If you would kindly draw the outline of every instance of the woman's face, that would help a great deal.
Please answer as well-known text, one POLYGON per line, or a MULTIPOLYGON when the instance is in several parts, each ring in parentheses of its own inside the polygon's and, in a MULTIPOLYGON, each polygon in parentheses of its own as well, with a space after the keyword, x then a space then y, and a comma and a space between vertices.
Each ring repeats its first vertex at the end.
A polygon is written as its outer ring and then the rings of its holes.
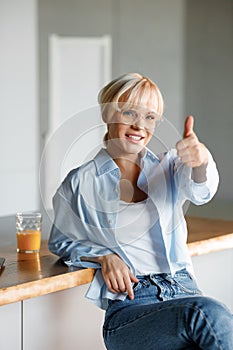
POLYGON ((128 154, 136 155, 137 154, 144 149, 151 139, 154 131, 154 127, 153 126, 158 118, 158 117, 152 109, 146 108, 134 109, 132 108, 128 110, 123 112, 115 112, 112 122, 108 124, 108 142, 107 149, 113 152, 114 151, 117 155, 128 154))

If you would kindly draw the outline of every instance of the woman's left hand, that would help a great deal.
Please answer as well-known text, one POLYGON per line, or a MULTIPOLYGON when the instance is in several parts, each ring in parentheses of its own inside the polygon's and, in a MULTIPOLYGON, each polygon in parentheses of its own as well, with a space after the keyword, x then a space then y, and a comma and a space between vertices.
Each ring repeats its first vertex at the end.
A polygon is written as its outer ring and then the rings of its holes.
POLYGON ((190 168, 194 168, 206 166, 208 163, 208 151, 204 144, 199 141, 193 129, 194 123, 194 119, 192 116, 188 116, 185 121, 183 139, 179 141, 176 145, 177 153, 183 163, 190 168))

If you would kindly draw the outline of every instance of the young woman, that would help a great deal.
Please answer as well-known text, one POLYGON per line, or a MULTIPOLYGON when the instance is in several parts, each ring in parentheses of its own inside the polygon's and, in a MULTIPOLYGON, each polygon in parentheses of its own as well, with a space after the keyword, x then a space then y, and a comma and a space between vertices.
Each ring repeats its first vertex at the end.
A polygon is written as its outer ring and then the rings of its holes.
POLYGON ((186 243, 187 237, 187 230, 183 212, 183 205, 187 200, 199 205, 206 203, 214 196, 218 185, 218 173, 212 157, 206 146, 199 141, 194 131, 194 120, 192 116, 186 117, 183 139, 176 144, 176 148, 159 155, 153 154, 147 147, 163 114, 163 100, 157 85, 149 79, 133 72, 120 77, 112 81, 99 92, 99 102, 103 119, 107 126, 107 132, 105 136, 105 146, 93 159, 70 172, 54 196, 54 205, 55 217, 49 241, 49 248, 69 265, 97 268, 95 276, 86 296, 106 311, 103 333, 106 346, 108 350, 167 349, 218 349, 229 350, 233 349, 233 319, 231 313, 224 305, 213 299, 203 296, 196 283, 191 261, 186 243))

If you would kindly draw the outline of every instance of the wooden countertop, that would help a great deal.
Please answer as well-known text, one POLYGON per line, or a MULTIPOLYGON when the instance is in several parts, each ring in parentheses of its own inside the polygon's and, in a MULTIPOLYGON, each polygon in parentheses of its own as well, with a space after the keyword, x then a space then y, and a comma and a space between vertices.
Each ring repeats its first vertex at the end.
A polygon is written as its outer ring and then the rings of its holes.
POLYGON ((56 256, 50 253, 47 247, 47 242, 43 242, 40 253, 36 254, 29 254, 17 253, 15 247, 0 247, 0 256, 6 259, 5 267, 0 272, 0 306, 14 302, 31 298, 63 290, 91 282, 94 276, 94 269, 81 269, 72 267, 68 267, 56 256))
POLYGON ((229 221, 217 219, 202 218, 196 217, 186 217, 186 220, 189 234, 188 235, 188 245, 191 256, 203 255, 211 252, 215 252, 220 250, 229 249, 233 248, 233 221, 229 221))
MULTIPOLYGON (((72 267, 68 267, 56 256, 50 253, 47 247, 47 242, 43 242, 40 254, 27 254, 17 253, 15 247, 0 247, 0 256, 6 257, 6 266, 0 272, 0 306, 11 303, 63 290, 91 282, 95 273, 94 269, 80 269, 72 267)), ((215 220, 202 218, 186 217, 189 232, 188 241, 188 247, 192 256, 200 255, 224 249, 233 248, 233 221, 215 220)))

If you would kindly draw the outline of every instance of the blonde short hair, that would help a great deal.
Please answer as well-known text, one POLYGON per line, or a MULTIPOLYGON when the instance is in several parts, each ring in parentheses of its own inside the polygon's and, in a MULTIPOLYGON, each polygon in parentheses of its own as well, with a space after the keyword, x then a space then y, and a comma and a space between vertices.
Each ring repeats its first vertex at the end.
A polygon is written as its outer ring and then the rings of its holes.
POLYGON ((145 106, 149 103, 153 104, 155 109, 156 113, 162 117, 164 105, 162 95, 157 85, 153 81, 148 78, 137 73, 129 73, 119 77, 115 79, 109 83, 99 92, 98 99, 101 108, 102 118, 106 123, 110 122, 113 115, 115 111, 119 110, 122 103, 127 104, 127 108, 133 105, 145 106))

